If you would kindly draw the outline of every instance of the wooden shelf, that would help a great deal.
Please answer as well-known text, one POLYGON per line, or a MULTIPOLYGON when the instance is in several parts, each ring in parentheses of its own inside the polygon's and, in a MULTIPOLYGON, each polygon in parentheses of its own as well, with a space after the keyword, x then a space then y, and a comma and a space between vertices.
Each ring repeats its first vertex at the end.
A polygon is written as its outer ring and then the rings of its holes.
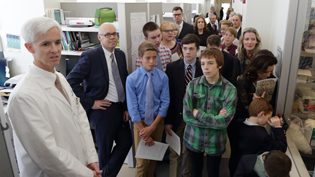
POLYGON ((98 32, 98 28, 94 27, 96 26, 90 27, 69 27, 65 25, 61 25, 62 29, 62 31, 66 31, 81 32, 98 32))

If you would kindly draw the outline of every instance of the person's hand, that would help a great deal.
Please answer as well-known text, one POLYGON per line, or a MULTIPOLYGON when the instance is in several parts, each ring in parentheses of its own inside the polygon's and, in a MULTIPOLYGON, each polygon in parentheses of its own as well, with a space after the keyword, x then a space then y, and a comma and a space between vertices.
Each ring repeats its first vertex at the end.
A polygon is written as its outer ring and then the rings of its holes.
POLYGON ((172 125, 170 124, 166 124, 165 127, 165 132, 171 136, 172 136, 172 131, 171 131, 172 129, 172 125))
POLYGON ((219 115, 223 116, 224 117, 227 112, 228 111, 224 108, 220 110, 219 115))
POLYGON ((106 107, 109 107, 111 104, 112 103, 108 100, 95 100, 94 102, 94 106, 93 104, 92 109, 97 109, 106 110, 105 106, 106 107))
POLYGON ((257 96, 254 92, 253 96, 253 100, 257 98, 264 98, 266 92, 264 91, 262 95, 261 96, 257 96))
POLYGON ((281 119, 279 117, 275 116, 273 117, 271 117, 268 121, 269 124, 273 127, 280 127, 281 125, 281 119))
POLYGON ((126 122, 130 120, 130 117, 128 111, 124 111, 123 116, 123 121, 126 122))
POLYGON ((87 167, 93 171, 93 176, 96 177, 101 177, 102 170, 99 170, 99 168, 97 164, 98 163, 93 162, 95 163, 90 163, 87 167))
POLYGON ((198 110, 197 109, 193 109, 193 115, 195 118, 197 114, 198 112, 198 110))
POLYGON ((229 53, 227 50, 228 49, 224 49, 222 50, 226 52, 229 53))
POLYGON ((154 145, 154 142, 152 138, 150 137, 148 137, 147 140, 144 141, 144 142, 146 146, 150 146, 154 145))
POLYGON ((148 139, 154 130, 155 129, 151 126, 147 126, 149 127, 146 127, 141 130, 140 131, 139 136, 145 141, 148 139))

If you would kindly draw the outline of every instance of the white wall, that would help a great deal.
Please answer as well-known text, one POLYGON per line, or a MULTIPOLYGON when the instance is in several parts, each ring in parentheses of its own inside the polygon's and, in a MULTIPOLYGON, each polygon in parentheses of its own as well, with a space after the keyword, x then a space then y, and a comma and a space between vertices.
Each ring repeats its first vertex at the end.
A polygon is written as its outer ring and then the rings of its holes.
POLYGON ((7 45, 6 34, 20 35, 20 34, 20 30, 24 22, 32 18, 44 15, 44 5, 43 0, 1 0, 0 9, 0 33, 2 41, 4 48, 4 56, 7 58, 13 58, 13 61, 9 64, 11 64, 11 68, 10 72, 11 76, 18 75, 16 74, 26 73, 28 69, 28 66, 32 63, 33 59, 32 55, 28 52, 24 46, 24 41, 21 36, 20 37, 21 50, 15 50, 9 51, 7 45))
POLYGON ((233 1, 233 0, 232 1, 232 7, 234 10, 234 12, 243 14, 242 9, 243 11, 243 6, 244 6, 242 2, 239 0, 235 0, 234 4, 233 1))

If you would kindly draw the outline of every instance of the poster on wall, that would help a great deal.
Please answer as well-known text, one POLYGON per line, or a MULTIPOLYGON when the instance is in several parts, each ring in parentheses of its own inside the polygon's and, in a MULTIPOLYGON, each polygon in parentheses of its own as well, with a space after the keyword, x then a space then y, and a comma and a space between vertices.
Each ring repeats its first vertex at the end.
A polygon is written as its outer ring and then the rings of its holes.
POLYGON ((130 24, 131 28, 130 32, 131 40, 131 44, 132 66, 132 71, 136 70, 136 66, 135 68, 137 57, 138 59, 138 46, 145 41, 144 36, 142 31, 142 27, 146 24, 146 12, 133 12, 135 13, 130 13, 130 24))

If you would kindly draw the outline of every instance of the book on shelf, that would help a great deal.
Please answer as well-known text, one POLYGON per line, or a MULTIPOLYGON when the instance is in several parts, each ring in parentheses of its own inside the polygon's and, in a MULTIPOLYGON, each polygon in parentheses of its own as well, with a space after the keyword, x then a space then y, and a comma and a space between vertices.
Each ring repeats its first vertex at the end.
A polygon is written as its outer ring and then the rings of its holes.
POLYGON ((56 20, 60 25, 64 25, 65 23, 64 14, 63 9, 53 8, 47 8, 49 9, 45 9, 45 16, 52 19, 56 20))
POLYGON ((262 96, 263 92, 266 92, 264 98, 269 101, 273 100, 272 99, 272 96, 274 92, 276 86, 277 78, 267 78, 269 79, 265 79, 257 81, 256 88, 256 92, 254 93, 258 96, 262 96))

